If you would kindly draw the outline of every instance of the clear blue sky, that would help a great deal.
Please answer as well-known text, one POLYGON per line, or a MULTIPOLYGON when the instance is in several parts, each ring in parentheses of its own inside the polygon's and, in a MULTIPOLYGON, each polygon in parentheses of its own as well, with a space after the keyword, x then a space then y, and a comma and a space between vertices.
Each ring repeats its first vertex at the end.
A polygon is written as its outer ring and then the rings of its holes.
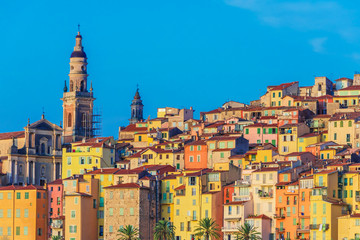
POLYGON ((87 54, 89 79, 93 81, 96 106, 103 109, 103 135, 117 135, 118 126, 127 124, 130 113, 129 107, 138 82, 145 109, 144 116, 155 117, 157 108, 167 106, 183 108, 193 106, 198 118, 199 112, 214 109, 229 99, 244 102, 256 99, 265 92, 266 86, 299 80, 302 86, 314 84, 314 76, 327 76, 332 80, 341 77, 352 77, 355 71, 360 71, 360 18, 358 1, 295 1, 233 0, 97 1, 12 1, 0 1, 0 47, 0 101, 1 107, 0 132, 23 130, 29 116, 32 123, 40 118, 44 106, 47 119, 58 124, 62 119, 62 90, 69 71, 69 57, 74 46, 78 23, 80 23, 85 50, 87 54))

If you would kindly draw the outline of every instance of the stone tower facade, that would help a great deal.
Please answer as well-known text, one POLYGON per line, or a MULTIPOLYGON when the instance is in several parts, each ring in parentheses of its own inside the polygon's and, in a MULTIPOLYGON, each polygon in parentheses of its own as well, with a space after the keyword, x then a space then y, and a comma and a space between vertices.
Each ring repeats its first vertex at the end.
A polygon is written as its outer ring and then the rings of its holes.
POLYGON ((130 124, 133 124, 140 121, 143 121, 143 106, 141 98, 139 93, 139 89, 137 87, 137 90, 135 94, 133 101, 132 99, 131 109, 131 113, 130 124))
POLYGON ((87 57, 82 45, 82 37, 79 31, 76 37, 76 44, 70 58, 69 88, 67 88, 66 81, 62 100, 63 102, 63 142, 66 143, 82 140, 84 138, 91 138, 93 135, 93 125, 92 121, 93 113, 93 102, 95 99, 93 96, 92 84, 90 84, 90 88, 88 92, 87 57))

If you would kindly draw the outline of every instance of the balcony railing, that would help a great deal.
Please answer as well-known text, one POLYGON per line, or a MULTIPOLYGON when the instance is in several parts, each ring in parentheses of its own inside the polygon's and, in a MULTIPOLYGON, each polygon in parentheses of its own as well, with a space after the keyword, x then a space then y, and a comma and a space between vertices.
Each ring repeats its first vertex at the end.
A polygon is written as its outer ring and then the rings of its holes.
POLYGON ((226 226, 221 228, 222 231, 225 232, 235 232, 239 230, 237 229, 241 226, 240 225, 238 226, 226 226))
POLYGON ((310 224, 310 229, 313 230, 319 230, 319 229, 325 231, 329 229, 329 224, 310 224), (321 226, 321 229, 320 228, 321 226))
POLYGON ((280 233, 285 232, 285 228, 281 227, 282 228, 276 228, 276 232, 280 233))
POLYGON ((235 182, 235 186, 250 186, 251 185, 251 181, 249 180, 238 180, 235 182))
POLYGON ((273 197, 273 193, 271 191, 270 193, 266 192, 258 192, 259 196, 259 197, 264 198, 272 198, 273 197))
POLYGON ((306 226, 302 228, 297 228, 297 230, 296 230, 298 234, 307 233, 310 231, 310 227, 308 226, 306 226))
POLYGON ((56 222, 52 222, 54 223, 51 223, 51 228, 63 228, 63 223, 56 222))
POLYGON ((284 219, 285 217, 285 215, 283 214, 275 214, 274 217, 276 219, 284 219))

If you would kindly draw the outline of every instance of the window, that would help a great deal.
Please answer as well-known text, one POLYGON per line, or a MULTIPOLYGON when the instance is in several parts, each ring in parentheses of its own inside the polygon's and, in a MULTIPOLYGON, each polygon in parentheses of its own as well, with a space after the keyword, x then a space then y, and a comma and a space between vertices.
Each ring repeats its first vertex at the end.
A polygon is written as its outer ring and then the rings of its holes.
POLYGON ((29 210, 28 209, 24 209, 24 217, 27 218, 29 217, 29 210))
POLYGON ((19 236, 20 234, 20 227, 18 225, 16 228, 16 235, 19 236))
POLYGON ((261 133, 261 129, 259 128, 257 128, 257 134, 260 134, 261 133))
POLYGON ((71 218, 75 218, 76 217, 75 214, 75 210, 72 210, 71 213, 71 218))
POLYGON ((352 121, 348 121, 348 127, 352 127, 352 121))
POLYGON ((130 190, 130 198, 133 199, 134 199, 134 191, 132 190, 130 190))
POLYGON ((70 225, 69 228, 69 232, 72 233, 76 233, 77 231, 77 226, 75 225, 70 225))
POLYGON ((198 145, 197 148, 198 151, 202 150, 201 149, 201 145, 198 145))
POLYGON ((7 235, 10 236, 11 236, 11 227, 8 227, 7 230, 7 235))
POLYGON ((99 207, 104 207, 104 198, 102 197, 100 197, 99 207))
POLYGON ((196 196, 196 188, 192 188, 192 196, 196 196))
POLYGON ((189 162, 194 162, 194 160, 193 156, 189 156, 189 162))
POLYGON ((17 192, 19 193, 16 193, 16 199, 21 199, 21 193, 17 192))
POLYGON ((8 193, 8 199, 12 199, 11 194, 12 193, 8 193))
POLYGON ((75 197, 74 200, 74 204, 78 204, 78 197, 75 197))
POLYGON ((113 208, 109 208, 109 216, 113 216, 113 208))
POLYGON ((97 204, 96 199, 93 199, 93 208, 97 208, 97 204))
POLYGON ((194 151, 194 146, 192 144, 190 147, 190 151, 194 151))
MULTIPOLYGON (((38 228, 38 236, 42 236, 42 228, 38 228)), ((75 227, 75 234, 76 232, 76 225, 75 227)))
POLYGON ((113 226, 111 224, 109 227, 109 232, 112 233, 113 231, 113 226))
POLYGON ((334 133, 334 140, 337 140, 337 135, 338 134, 334 133))
POLYGON ((197 162, 200 162, 200 155, 197 155, 197 162))
POLYGON ((192 205, 193 203, 193 206, 196 206, 196 200, 194 198, 192 205))
POLYGON ((194 186, 196 183, 196 178, 194 177, 190 177, 189 180, 189 184, 190 186, 194 186))
POLYGON ((350 138, 350 134, 346 134, 346 142, 350 142, 351 141, 350 138))
POLYGON ((130 208, 130 216, 134 216, 134 208, 130 208))
POLYGON ((224 152, 221 152, 220 154, 220 158, 224 158, 224 152))
POLYGON ((12 213, 11 209, 7 209, 7 217, 10 218, 11 218, 11 211, 12 213))
POLYGON ((247 127, 245 130, 245 134, 249 134, 249 129, 247 127))
POLYGON ((71 165, 71 157, 67 157, 67 164, 70 165, 71 165))
POLYGON ((3 198, 3 193, 0 193, 0 200, 4 199, 3 198))
POLYGON ((20 218, 20 209, 16 209, 16 218, 20 218))
POLYGON ((343 121, 340 121, 340 127, 343 127, 343 121))
POLYGON ((27 236, 28 234, 28 227, 24 227, 24 235, 27 236))
POLYGON ((123 216, 124 214, 124 208, 120 208, 119 214, 121 215, 119 216, 123 216))

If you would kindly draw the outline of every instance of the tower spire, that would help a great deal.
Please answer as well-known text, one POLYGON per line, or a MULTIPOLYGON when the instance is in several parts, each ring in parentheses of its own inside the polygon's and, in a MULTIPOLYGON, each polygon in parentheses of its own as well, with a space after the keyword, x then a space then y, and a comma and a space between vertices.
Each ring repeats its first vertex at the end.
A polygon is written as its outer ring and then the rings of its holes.
POLYGON ((67 88, 66 80, 65 79, 65 83, 63 91, 66 92, 67 92, 68 89, 67 88))

